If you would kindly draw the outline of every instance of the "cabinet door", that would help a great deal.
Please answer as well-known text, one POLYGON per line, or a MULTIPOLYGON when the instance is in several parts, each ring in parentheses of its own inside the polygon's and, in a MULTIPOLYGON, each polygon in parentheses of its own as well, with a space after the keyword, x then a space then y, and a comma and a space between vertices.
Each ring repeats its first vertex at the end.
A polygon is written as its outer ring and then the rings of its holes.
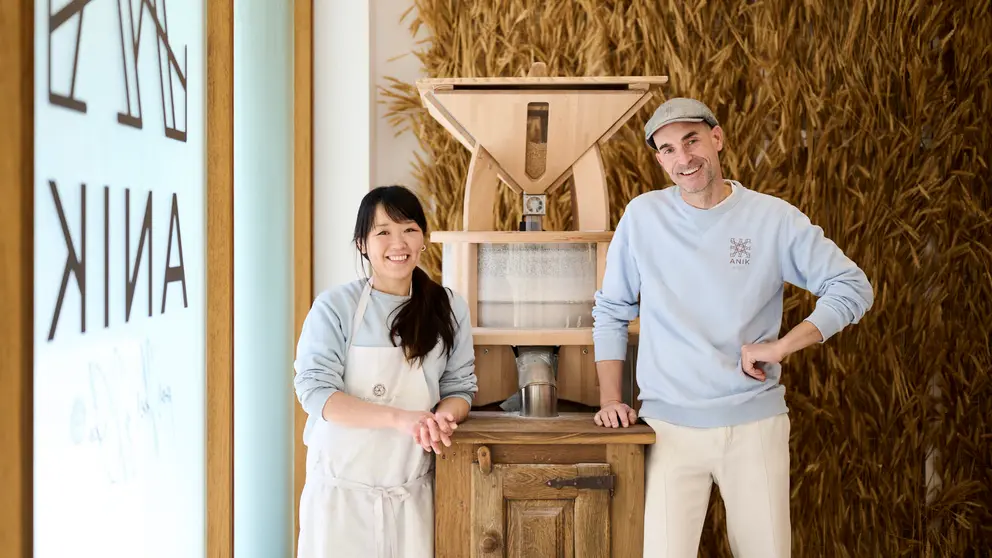
POLYGON ((474 465, 472 483, 472 557, 479 558, 606 558, 610 555, 610 498, 612 482, 611 470, 608 464, 550 465, 494 465, 485 468, 474 465))

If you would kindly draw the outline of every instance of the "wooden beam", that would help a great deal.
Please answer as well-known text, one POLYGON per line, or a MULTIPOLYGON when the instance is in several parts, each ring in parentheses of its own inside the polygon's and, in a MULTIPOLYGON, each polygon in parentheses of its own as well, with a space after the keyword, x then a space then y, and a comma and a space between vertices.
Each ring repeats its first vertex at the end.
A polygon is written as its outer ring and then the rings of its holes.
POLYGON ((503 231, 481 230, 468 230, 464 231, 434 231, 430 233, 430 243, 473 243, 478 244, 525 243, 529 244, 540 243, 579 243, 583 242, 596 243, 611 242, 613 235, 613 231, 503 231))
POLYGON ((33 278, 34 102, 34 2, 29 0, 3 0, 0 4, 0 128, 0 202, 0 299, 4 302, 0 316, 0 409, 0 503, 0 557, 25 558, 33 555, 32 534, 33 442, 33 278))
MULTIPOLYGON (((313 0, 296 0, 294 12, 294 322, 294 347, 298 341, 302 326, 312 304, 313 296, 313 156, 312 152, 313 140, 313 0)), ((294 456, 294 537, 293 548, 295 557, 299 530, 299 505, 306 474, 306 449, 301 440, 307 416, 294 398, 293 404, 295 421, 294 456)))
POLYGON ((572 185, 572 207, 573 229, 577 231, 610 231, 609 200, 605 171, 600 150, 599 143, 592 145, 575 163, 572 170, 574 178, 572 185))
POLYGON ((233 226, 234 176, 233 127, 234 75, 234 16, 232 3, 211 1, 207 5, 207 240, 206 246, 207 266, 206 315, 207 439, 206 530, 208 558, 233 558, 234 504, 233 325, 233 267, 234 249, 233 226))
MULTIPOLYGON (((593 346, 592 326, 584 327, 552 329, 548 328, 542 329, 473 327, 473 342, 477 345, 528 345, 593 346)), ((637 344, 639 339, 639 321, 632 321, 628 327, 628 344, 637 344)))

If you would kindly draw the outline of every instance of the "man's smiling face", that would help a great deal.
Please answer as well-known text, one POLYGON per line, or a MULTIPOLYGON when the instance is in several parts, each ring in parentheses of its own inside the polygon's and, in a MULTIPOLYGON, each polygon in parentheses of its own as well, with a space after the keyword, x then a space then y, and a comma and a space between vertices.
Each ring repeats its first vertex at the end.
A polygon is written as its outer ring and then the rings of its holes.
POLYGON ((654 144, 658 146, 655 156, 672 181, 679 186, 687 193, 693 194, 702 192, 723 180, 719 159, 719 154, 723 145, 723 133, 719 126, 712 128, 707 123, 676 122, 667 125, 656 131, 652 136, 654 144))

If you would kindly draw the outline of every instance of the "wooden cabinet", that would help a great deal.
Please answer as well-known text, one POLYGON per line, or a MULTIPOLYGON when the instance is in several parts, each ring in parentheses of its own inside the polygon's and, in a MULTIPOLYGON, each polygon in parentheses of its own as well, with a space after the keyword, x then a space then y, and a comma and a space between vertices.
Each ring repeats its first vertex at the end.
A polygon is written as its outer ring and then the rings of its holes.
POLYGON ((497 464, 486 468, 474 467, 472 471, 472 545, 482 557, 567 556, 609 557, 610 530, 609 491, 614 484, 610 466, 605 464, 549 465, 516 464, 497 464))
POLYGON ((644 446, 655 442, 654 432, 644 423, 617 430, 595 426, 589 413, 564 414, 555 418, 522 418, 511 413, 475 412, 457 430, 451 446, 438 456, 435 481, 436 556, 440 558, 593 558, 641 556, 643 536, 644 478, 644 446))

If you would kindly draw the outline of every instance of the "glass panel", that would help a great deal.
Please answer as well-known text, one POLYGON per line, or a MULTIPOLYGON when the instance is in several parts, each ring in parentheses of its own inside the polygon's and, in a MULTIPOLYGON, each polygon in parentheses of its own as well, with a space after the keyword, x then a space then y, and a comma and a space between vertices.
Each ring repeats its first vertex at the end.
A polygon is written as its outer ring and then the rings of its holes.
POLYGON ((533 102, 528 104, 526 135, 526 148, 525 171, 528 177, 532 179, 537 179, 543 175, 546 169, 547 159, 547 151, 549 104, 545 102, 533 102))
POLYGON ((505 328, 538 328, 551 329, 592 327, 591 313, 596 289, 596 243, 506 243, 502 244, 480 244, 478 264, 478 323, 480 327, 505 328))
POLYGON ((98 556, 102 558, 197 558, 205 554, 205 290, 206 174, 205 91, 206 87, 205 0, 169 3, 167 19, 165 2, 63 2, 34 2, 35 11, 34 370, 33 524, 35 557, 98 556))

